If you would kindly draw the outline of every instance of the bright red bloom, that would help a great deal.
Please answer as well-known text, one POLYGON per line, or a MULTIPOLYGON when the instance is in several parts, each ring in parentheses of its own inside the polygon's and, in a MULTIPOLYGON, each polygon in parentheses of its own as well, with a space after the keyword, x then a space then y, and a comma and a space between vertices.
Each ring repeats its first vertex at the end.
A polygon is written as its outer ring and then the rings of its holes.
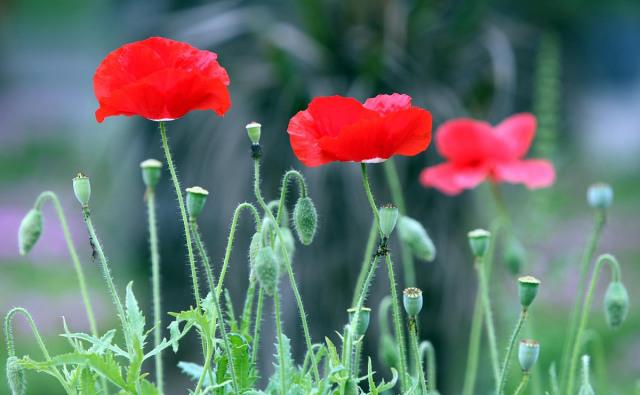
POLYGON ((366 100, 364 105, 352 98, 338 96, 318 97, 313 99, 306 110, 298 112, 289 122, 288 129, 291 145, 296 156, 307 166, 317 166, 334 161, 381 162, 395 155, 413 156, 425 150, 429 145, 431 138, 431 115, 428 111, 411 105, 411 97, 402 94, 380 95, 366 100))
POLYGON ((457 119, 445 123, 437 130, 436 143, 439 153, 449 161, 424 169, 420 176, 420 181, 424 186, 437 188, 445 194, 454 195, 466 189, 472 189, 488 178, 494 182, 522 183, 531 189, 547 187, 553 184, 556 175, 553 166, 549 161, 538 159, 523 159, 530 147, 535 134, 536 120, 532 114, 524 113, 513 115, 494 127, 485 122, 468 119, 457 119))
POLYGON ((102 122, 107 116, 122 115, 130 116, 137 115, 154 121, 178 119, 193 110, 212 110, 221 116, 230 108, 231 102, 228 90, 229 80, 227 72, 217 61, 217 54, 195 48, 188 44, 160 37, 153 37, 145 40, 127 44, 111 52, 98 67, 94 76, 94 91, 100 105, 96 113, 97 122, 102 122))

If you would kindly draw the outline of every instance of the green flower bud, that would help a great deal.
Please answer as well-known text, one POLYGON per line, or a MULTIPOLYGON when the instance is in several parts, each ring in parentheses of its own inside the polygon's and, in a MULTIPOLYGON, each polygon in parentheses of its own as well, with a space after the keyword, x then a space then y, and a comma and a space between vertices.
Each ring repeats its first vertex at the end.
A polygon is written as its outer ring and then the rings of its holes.
POLYGON ((155 159, 148 159, 140 163, 140 165, 142 172, 142 177, 145 185, 150 188, 154 188, 158 183, 160 179, 161 175, 162 163, 155 159))
POLYGON ((417 316, 420 312, 423 306, 423 298, 421 289, 413 287, 409 287, 411 288, 406 288, 403 292, 403 302, 406 313, 410 316, 417 316))
POLYGON ((26 391, 27 383, 23 368, 19 366, 18 357, 12 356, 7 359, 6 363, 6 367, 7 379, 12 395, 25 395, 26 391))
MULTIPOLYGON (((355 332, 357 337, 363 336, 366 332, 368 328, 370 322, 371 308, 363 307, 359 310, 357 326, 355 332)), ((353 323, 357 311, 358 311, 357 307, 353 307, 348 309, 347 311, 349 315, 349 319, 350 323, 353 323)))
POLYGON ((73 180, 73 185, 74 193, 77 199, 83 207, 87 206, 90 200, 91 190, 90 179, 82 173, 78 173, 76 177, 73 180))
POLYGON ((488 249, 490 241, 491 234, 489 231, 482 229, 477 229, 468 233, 468 238, 470 247, 474 256, 477 257, 484 257, 488 249))
POLYGON ((629 306, 629 297, 625 286, 619 281, 612 281, 609 285, 605 294, 604 300, 606 321, 609 327, 613 329, 619 328, 625 320, 628 314, 629 306))
POLYGON ((396 206, 390 205, 383 205, 379 210, 379 223, 380 229, 383 235, 388 238, 393 231, 396 225, 398 218, 398 210, 396 206))
POLYGON ((383 334, 380 339, 378 354, 380 358, 380 362, 384 365, 389 368, 398 368, 400 358, 397 344, 392 337, 388 334, 383 334))
POLYGON ((300 241, 303 245, 310 245, 314 237, 317 226, 317 212, 312 200, 308 197, 302 197, 298 199, 294 208, 293 218, 294 222, 294 227, 300 241))
POLYGON ((187 209, 189 216, 191 220, 196 220, 199 216, 203 210, 208 197, 209 193, 208 191, 198 186, 194 186, 186 189, 187 195, 187 209))
POLYGON ((522 340, 519 345, 518 357, 521 368, 524 372, 529 372, 536 363, 538 359, 540 351, 540 345, 537 341, 531 340, 522 340))
POLYGON ((532 276, 519 277, 518 281, 520 302, 523 309, 527 309, 531 304, 535 298, 537 294, 540 283, 538 279, 532 276))
POLYGON ((597 183, 592 185, 588 188, 587 195, 587 200, 589 204, 592 208, 605 209, 611 206, 614 197, 614 193, 612 189, 608 184, 604 183, 597 183))
POLYGON ((259 145, 260 141, 261 133, 261 124, 256 122, 252 122, 246 125, 247 134, 253 145, 259 145))
POLYGON ((19 251, 21 256, 28 254, 38 241, 43 229, 43 217, 40 210, 34 208, 29 211, 23 219, 20 225, 18 235, 19 251))
POLYGON ((251 239, 249 250, 250 277, 252 279, 254 278, 255 274, 254 270, 256 261, 256 257, 259 251, 262 246, 262 234, 259 232, 255 232, 251 239))
POLYGON ((350 375, 344 385, 344 390, 343 395, 359 395, 360 393, 356 380, 352 377, 350 375))
POLYGON ((279 264, 272 248, 268 246, 260 248, 256 256, 254 269, 256 277, 260 285, 268 295, 272 296, 276 292, 278 283, 279 273, 279 264))
POLYGON ((398 233, 401 240, 410 250, 413 255, 420 260, 429 261, 429 262, 434 260, 436 255, 436 249, 430 237, 421 223, 407 216, 401 216, 398 221, 398 233))
POLYGON ((507 267, 511 273, 515 275, 519 274, 526 263, 526 252, 524 247, 520 241, 516 237, 511 237, 508 243, 504 252, 504 260, 507 267))
POLYGON ((275 237, 274 249, 279 263, 279 269, 281 274, 284 274, 288 271, 285 265, 284 252, 285 247, 287 254, 290 263, 293 263, 293 256, 295 252, 295 240, 291 230, 287 228, 281 227, 280 231, 285 242, 283 247, 279 237, 275 237))

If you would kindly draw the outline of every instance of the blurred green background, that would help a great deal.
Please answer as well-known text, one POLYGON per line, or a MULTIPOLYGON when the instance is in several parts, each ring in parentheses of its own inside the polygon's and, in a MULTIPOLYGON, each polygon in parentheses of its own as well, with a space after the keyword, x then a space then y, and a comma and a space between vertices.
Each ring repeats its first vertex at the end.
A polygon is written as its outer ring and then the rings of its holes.
MULTIPOLYGON (((54 352, 64 352, 69 346, 60 337, 63 315, 75 331, 88 328, 57 218, 49 206, 45 211, 46 228, 40 243, 27 258, 17 256, 17 225, 40 191, 50 189, 59 193, 89 277, 101 329, 115 327, 114 313, 90 250, 70 181, 80 169, 92 177, 94 218, 121 290, 132 279, 140 301, 150 315, 149 269, 143 187, 137 163, 149 157, 162 158, 156 124, 139 119, 113 118, 100 125, 95 122, 92 77, 97 64, 111 50, 124 43, 159 34, 217 52, 230 75, 233 107, 223 119, 208 113, 194 113, 168 126, 183 186, 198 184, 212 191, 201 225, 212 258, 219 267, 234 206, 251 198, 251 165, 244 125, 252 119, 263 123, 264 191, 274 199, 282 172, 291 167, 304 171, 320 214, 320 233, 311 248, 298 248, 294 266, 308 311, 313 339, 319 341, 344 325, 371 220, 356 164, 336 164, 305 170, 291 152, 285 130, 289 118, 316 95, 341 94, 363 99, 379 93, 403 92, 433 113, 435 125, 453 117, 470 116, 497 122, 514 112, 531 111, 539 115, 540 127, 531 155, 552 158, 558 171, 558 182, 550 189, 532 193, 519 186, 503 187, 518 236, 528 248, 529 264, 523 271, 543 279, 540 298, 533 308, 530 332, 542 342, 542 358, 528 392, 538 394, 546 387, 548 365, 559 358, 568 312, 575 298, 578 259, 592 224, 592 213, 585 201, 586 186, 597 180, 612 183, 616 194, 599 252, 613 252, 621 261, 632 304, 629 321, 615 334, 604 325, 601 298, 607 279, 601 281, 589 326, 598 334, 590 345, 597 393, 630 394, 640 376, 639 254, 640 197, 640 3, 633 1, 451 1, 385 0, 161 1, 3 0, 0 9, 0 313, 16 305, 29 308, 54 352)), ((416 178, 423 167, 441 161, 433 146, 424 155, 396 160, 411 216, 425 224, 439 251, 435 262, 417 265, 418 285, 426 292, 420 335, 435 343, 441 394, 458 394, 461 390, 476 280, 466 242, 467 230, 488 226, 496 211, 486 187, 451 198, 421 187, 416 178)), ((176 311, 189 307, 191 292, 174 195, 166 173, 158 192, 165 310, 176 311)), ((501 265, 491 281, 500 339, 503 345, 518 314, 515 278, 501 265)), ((227 285, 238 307, 247 285, 246 252, 252 225, 242 222, 227 285)), ((292 339, 299 359, 303 343, 291 290, 282 286, 285 331, 292 339)), ((274 325, 268 313, 260 359, 263 371, 270 375, 274 325)), ((29 373, 30 393, 53 395, 61 393, 52 380, 29 373)), ((373 187, 379 202, 391 200, 381 166, 371 166, 373 187)), ((18 323, 17 353, 38 356, 23 322, 18 323)), ((200 361, 196 345, 191 344, 175 356, 168 352, 169 367, 181 360, 200 361)), ((168 393, 186 393, 187 379, 171 368, 168 393)), ((389 288, 380 274, 369 299, 374 310, 389 288)), ((491 383, 486 353, 477 394, 486 394, 491 383)), ((376 359, 378 326, 371 325, 366 351, 376 359)), ((0 350, 3 370, 6 350, 0 350)))

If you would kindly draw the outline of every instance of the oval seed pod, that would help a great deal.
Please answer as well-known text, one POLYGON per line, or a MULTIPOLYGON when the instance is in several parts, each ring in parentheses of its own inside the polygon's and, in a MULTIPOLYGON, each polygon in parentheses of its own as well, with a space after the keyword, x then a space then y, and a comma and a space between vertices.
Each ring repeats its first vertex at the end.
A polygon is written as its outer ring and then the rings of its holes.
POLYGON ((29 211, 22 220, 19 228, 18 237, 19 251, 20 255, 24 255, 28 254, 38 241, 43 229, 43 217, 40 210, 34 208, 29 211))
POLYGON ((403 304, 406 312, 409 316, 413 317, 417 316, 420 312, 423 306, 423 298, 421 289, 413 287, 409 287, 411 288, 406 288, 403 292, 403 304))
POLYGON ((23 369, 18 365, 18 357, 12 356, 7 359, 6 364, 6 369, 7 379, 12 395, 26 395, 26 385, 27 387, 26 377, 23 369))
POLYGON ((470 248, 474 256, 479 258, 484 256, 488 249, 490 241, 491 234, 489 231, 482 229, 476 229, 469 232, 468 237, 470 248))
POLYGON ((612 281, 609 285, 605 294, 604 300, 605 310, 605 318, 607 323, 610 328, 615 329, 619 328, 625 320, 628 314, 629 306, 629 297, 625 286, 619 281, 612 281))
POLYGON ((606 209, 611 206, 614 196, 613 190, 608 184, 604 183, 597 183, 590 186, 587 191, 587 200, 589 204, 592 208, 602 209, 606 209))
POLYGON ((532 276, 519 277, 518 282, 519 294, 521 306, 525 309, 529 307, 535 298, 537 294, 540 283, 540 280, 532 276))
POLYGON ((379 223, 380 229, 383 235, 388 238, 391 234, 395 228, 398 218, 399 213, 398 208, 390 204, 382 206, 379 210, 379 223))
POLYGON ((504 252, 504 260, 507 267, 511 273, 515 275, 519 274, 524 266, 525 266, 527 257, 525 248, 522 244, 518 239, 514 237, 510 237, 510 238, 504 252))
POLYGON ((291 230, 287 228, 281 227, 280 231, 285 242, 283 247, 279 237, 276 235, 275 237, 274 248, 277 258, 279 262, 279 266, 280 274, 283 274, 287 272, 287 269, 285 265, 284 252, 284 248, 286 248, 287 255, 291 264, 293 264, 293 258, 295 251, 295 240, 291 230))
POLYGON ((420 222, 406 216, 401 216, 398 221, 398 233, 400 238, 403 243, 408 246, 414 256, 419 259, 425 261, 433 261, 436 256, 436 249, 433 242, 425 229, 420 222))
POLYGON ((148 159, 140 163, 142 174, 143 181, 145 185, 150 188, 154 188, 158 183, 161 177, 162 169, 162 163, 155 159, 148 159))
POLYGON ((294 227, 300 241, 303 245, 310 245, 315 235, 317 224, 317 212, 315 206, 309 197, 302 197, 298 199, 294 208, 293 218, 294 222, 294 227))
POLYGON ((271 296, 276 292, 279 275, 279 264, 272 248, 268 246, 260 248, 256 256, 254 270, 255 268, 255 274, 258 281, 267 294, 271 296))
POLYGON ((77 199, 83 207, 88 205, 90 200, 91 192, 91 188, 90 179, 82 173, 78 173, 76 177, 73 180, 73 187, 74 193, 77 199))
POLYGON ((538 359, 540 351, 540 345, 537 341, 531 340, 522 340, 519 345, 518 359, 521 367, 524 372, 529 372, 536 363, 538 359))
POLYGON ((206 203, 209 192, 205 189, 199 186, 195 186, 186 189, 187 194, 186 203, 188 213, 190 218, 193 220, 197 219, 203 210, 206 203))

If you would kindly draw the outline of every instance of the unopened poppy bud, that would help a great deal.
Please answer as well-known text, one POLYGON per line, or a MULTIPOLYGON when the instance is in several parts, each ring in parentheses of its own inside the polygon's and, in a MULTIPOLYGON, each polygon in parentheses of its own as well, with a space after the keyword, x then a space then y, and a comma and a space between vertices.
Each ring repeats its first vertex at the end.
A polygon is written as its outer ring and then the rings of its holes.
MULTIPOLYGON (((355 329, 356 336, 359 337, 363 336, 366 332, 370 323, 370 319, 371 309, 366 307, 362 307, 359 311, 356 328, 355 329)), ((358 311, 357 307, 353 307, 348 309, 347 311, 349 315, 349 322, 353 323, 357 311, 358 311)))
POLYGON ((619 281, 612 281, 609 285, 605 294, 604 300, 606 321, 609 327, 613 329, 620 327, 627 317, 629 308, 629 297, 625 286, 619 281))
POLYGON ((290 263, 293 263, 293 256, 295 252, 295 242, 294 237, 290 229, 282 227, 279 229, 284 240, 284 248, 278 236, 275 237, 274 249, 278 260, 280 265, 279 269, 281 274, 287 273, 287 269, 285 265, 284 252, 285 247, 287 254, 290 263))
POLYGON ((532 276, 519 277, 518 281, 520 302, 523 309, 527 309, 531 304, 535 298, 537 294, 540 283, 538 279, 532 276))
POLYGON ((250 273, 250 277, 253 281, 255 274, 254 269, 255 267, 256 257, 259 251, 262 246, 262 234, 259 232, 257 232, 252 236, 249 248, 249 253, 250 273))
POLYGON ((37 242, 42 232, 43 226, 43 217, 41 211, 35 208, 29 211, 23 219, 20 225, 18 235, 19 251, 21 256, 28 254, 37 242))
POLYGON ((260 285, 268 295, 272 296, 276 292, 279 275, 279 264, 272 248, 268 246, 260 248, 256 256, 254 269, 256 277, 260 285))
POLYGON ((522 371, 529 372, 536 363, 538 359, 540 351, 540 345, 537 341, 531 340, 522 340, 519 345, 519 349, 518 356, 519 361, 522 371))
POLYGON ((490 241, 491 234, 489 231, 482 229, 476 229, 468 233, 468 238, 470 247, 472 252, 475 257, 484 257, 488 249, 490 241))
POLYGON ((435 247, 427 232, 420 222, 406 216, 401 216, 398 221, 398 233, 401 240, 411 251, 416 258, 426 261, 431 261, 435 259, 436 253, 435 247))
POLYGON ((406 288, 403 292, 403 302, 406 313, 410 316, 417 316, 420 312, 423 306, 423 298, 421 289, 413 287, 409 287, 411 288, 406 288))
POLYGON ((155 159, 148 159, 140 163, 142 173, 142 177, 145 185, 150 188, 154 188, 158 183, 160 179, 161 175, 162 163, 155 159))
POLYGON ((208 197, 209 193, 208 191, 198 186, 194 186, 186 189, 187 195, 187 209, 189 216, 192 220, 196 220, 199 216, 203 210, 208 197))
POLYGON ((252 143, 252 144, 257 145, 260 143, 261 131, 261 124, 256 122, 252 122, 246 125, 246 127, 247 133, 249 138, 252 143))
POLYGON ((90 179, 82 173, 78 173, 76 177, 73 180, 73 187, 74 193, 77 199, 83 207, 87 206, 90 200, 91 190, 90 179))
POLYGON ((592 208, 603 209, 610 207, 613 201, 614 195, 612 188, 608 184, 604 183, 597 183, 592 185, 588 188, 587 195, 587 200, 589 204, 592 208))
POLYGON ((304 245, 310 245, 313 240, 317 226, 317 212, 312 200, 308 197, 300 197, 296 203, 293 214, 294 226, 300 242, 304 245))
POLYGON ((388 334, 383 334, 380 339, 378 355, 380 356, 381 363, 390 368, 398 368, 400 358, 398 349, 397 345, 392 337, 388 334))
POLYGON ((392 205, 383 205, 379 210, 379 222, 380 230, 385 237, 389 237, 393 231, 396 225, 398 218, 398 208, 392 205))
POLYGON ((7 379, 12 395, 26 395, 26 390, 27 385, 26 378, 23 368, 19 365, 17 357, 12 356, 7 359, 6 364, 6 369, 7 379))
POLYGON ((508 269, 511 273, 515 275, 519 274, 526 263, 526 251, 523 245, 518 239, 514 237, 510 237, 510 238, 504 252, 504 261, 508 269))

